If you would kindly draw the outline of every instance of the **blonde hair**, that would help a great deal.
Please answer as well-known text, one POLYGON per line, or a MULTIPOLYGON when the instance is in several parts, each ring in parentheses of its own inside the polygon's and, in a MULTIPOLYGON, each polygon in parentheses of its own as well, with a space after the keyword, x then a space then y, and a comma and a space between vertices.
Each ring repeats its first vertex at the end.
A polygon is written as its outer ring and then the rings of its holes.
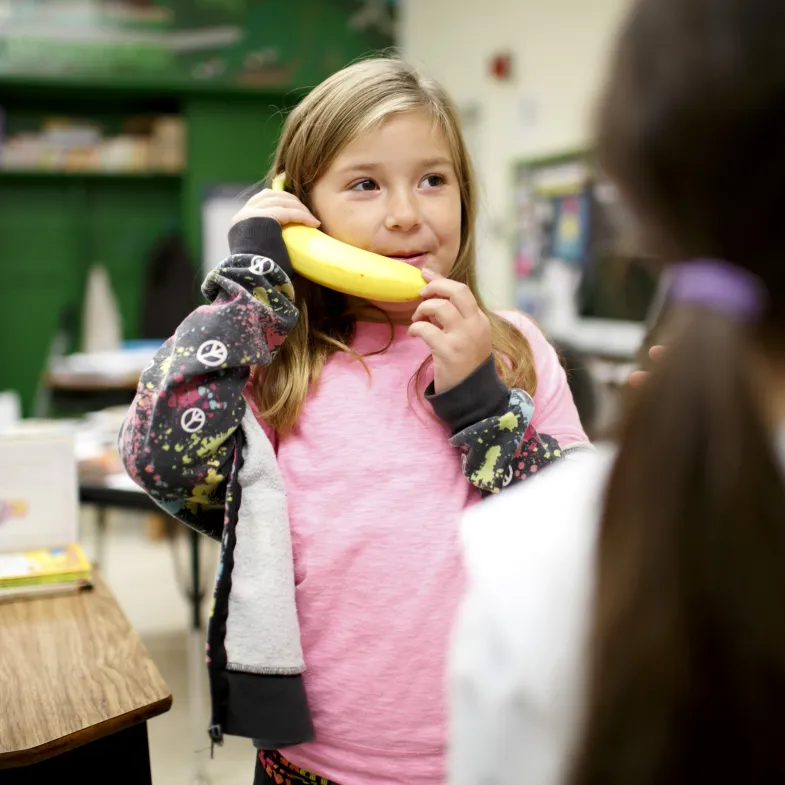
MULTIPOLYGON (((310 92, 286 119, 270 176, 286 172, 286 188, 308 206, 312 187, 345 146, 392 115, 418 110, 428 112, 447 138, 460 186, 462 211, 460 250, 450 277, 467 285, 491 321, 498 373, 509 387, 520 387, 533 395, 536 388, 536 375, 531 347, 521 332, 508 321, 488 311, 482 303, 477 288, 475 249, 476 191, 474 176, 455 107, 439 84, 418 74, 412 66, 393 58, 364 59, 336 73, 310 92)), ((254 373, 253 387, 262 419, 281 434, 290 431, 296 424, 309 391, 318 384, 325 362, 339 350, 363 360, 350 349, 356 319, 348 312, 345 296, 298 277, 295 283, 295 302, 301 317, 270 366, 254 373)), ((426 364, 416 373, 416 382, 420 380, 426 364)))

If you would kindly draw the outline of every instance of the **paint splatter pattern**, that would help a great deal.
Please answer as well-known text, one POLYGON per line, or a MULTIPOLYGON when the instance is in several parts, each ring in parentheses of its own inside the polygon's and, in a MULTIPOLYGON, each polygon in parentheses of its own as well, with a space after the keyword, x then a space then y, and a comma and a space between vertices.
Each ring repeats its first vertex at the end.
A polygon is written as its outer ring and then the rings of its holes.
MULTIPOLYGON (((332 781, 309 772, 294 765, 277 752, 270 752, 260 751, 258 756, 259 766, 262 770, 261 785, 273 784, 280 785, 299 785, 303 783, 314 785, 338 785, 332 781)), ((255 782, 260 779, 258 774, 255 782)))
POLYGON ((451 443, 462 450, 464 473, 471 483, 486 493, 497 493, 509 485, 524 480, 565 455, 556 440, 550 436, 537 433, 531 426, 534 410, 534 401, 528 393, 519 389, 511 389, 509 410, 502 415, 490 418, 471 426, 453 437, 451 443))
POLYGON ((211 304, 199 307, 187 317, 142 374, 136 396, 120 437, 120 448, 129 474, 168 512, 198 530, 219 540, 223 529, 227 482, 236 459, 232 436, 241 422, 246 406, 243 394, 253 365, 268 365, 298 319, 290 280, 280 267, 265 257, 241 254, 230 256, 208 276, 201 290, 211 304))
MULTIPOLYGON (((143 372, 135 399, 121 435, 121 450, 129 473, 168 513, 215 539, 220 539, 224 523, 228 480, 238 468, 233 436, 247 407, 243 396, 253 365, 268 365, 298 319, 292 284, 285 272, 268 257, 238 253, 229 257, 208 276, 201 290, 211 304, 202 306, 188 316, 143 372)), ((549 436, 537 434, 530 426, 535 406, 530 396, 520 390, 511 390, 508 412, 471 426, 454 437, 451 443, 462 450, 466 478, 483 492, 494 493, 531 475, 563 455, 558 443, 549 436)))

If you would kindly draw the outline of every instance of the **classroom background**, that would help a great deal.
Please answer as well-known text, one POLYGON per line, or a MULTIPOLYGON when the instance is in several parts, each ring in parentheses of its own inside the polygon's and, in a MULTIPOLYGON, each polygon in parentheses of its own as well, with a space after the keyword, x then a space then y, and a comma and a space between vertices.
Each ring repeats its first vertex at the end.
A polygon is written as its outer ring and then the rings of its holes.
MULTIPOLYGON (((0 3, 0 276, 5 290, 0 315, 0 522, 26 508, 54 545, 77 539, 98 569, 174 696, 173 709, 149 721, 150 756, 154 783, 248 783, 253 762, 251 744, 232 738, 210 758, 202 640, 218 547, 158 514, 121 472, 114 444, 141 370, 185 315, 200 302, 199 284, 227 252, 226 234, 232 214, 264 179, 284 115, 315 83, 365 54, 396 51, 442 82, 459 106, 481 188, 479 270, 482 293, 492 307, 525 309, 560 349, 586 429, 597 436, 611 423, 657 302, 657 265, 640 250, 612 186, 604 180, 591 150, 592 111, 614 32, 629 0, 278 0, 6 0, 0 3)), ((20 545, 0 527, 0 554, 20 545)))

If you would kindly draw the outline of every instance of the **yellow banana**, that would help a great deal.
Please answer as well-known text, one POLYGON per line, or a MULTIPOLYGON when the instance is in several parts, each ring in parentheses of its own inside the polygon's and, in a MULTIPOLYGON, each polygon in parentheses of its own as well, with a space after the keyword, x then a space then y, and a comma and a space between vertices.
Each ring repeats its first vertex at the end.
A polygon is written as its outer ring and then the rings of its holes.
MULTIPOLYGON (((411 265, 351 246, 335 239, 317 229, 297 224, 291 224, 283 227, 283 236, 294 270, 299 274, 318 284, 343 293, 369 300, 383 302, 407 302, 419 299, 419 293, 426 283, 420 271, 411 265)), ((284 190, 285 175, 280 175, 273 181, 273 190, 284 190)))

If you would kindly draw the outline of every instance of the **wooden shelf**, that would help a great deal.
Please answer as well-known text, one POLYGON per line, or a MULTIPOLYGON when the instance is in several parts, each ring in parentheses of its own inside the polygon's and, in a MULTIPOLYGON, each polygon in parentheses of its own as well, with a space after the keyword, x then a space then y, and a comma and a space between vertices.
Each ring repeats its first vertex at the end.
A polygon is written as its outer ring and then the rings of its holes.
POLYGON ((183 177, 183 173, 118 171, 83 171, 85 172, 62 170, 30 169, 0 169, 0 180, 36 179, 40 180, 57 179, 119 180, 138 180, 149 181, 164 180, 169 181, 178 180, 183 177))
POLYGON ((15 92, 28 96, 39 94, 85 93, 104 94, 120 99, 131 97, 204 97, 259 99, 259 95, 275 96, 285 99, 294 90, 298 90, 302 85, 290 84, 248 84, 232 82, 153 78, 138 75, 131 77, 115 74, 102 75, 94 74, 79 75, 46 73, 40 74, 7 73, 0 74, 0 95, 15 92))

